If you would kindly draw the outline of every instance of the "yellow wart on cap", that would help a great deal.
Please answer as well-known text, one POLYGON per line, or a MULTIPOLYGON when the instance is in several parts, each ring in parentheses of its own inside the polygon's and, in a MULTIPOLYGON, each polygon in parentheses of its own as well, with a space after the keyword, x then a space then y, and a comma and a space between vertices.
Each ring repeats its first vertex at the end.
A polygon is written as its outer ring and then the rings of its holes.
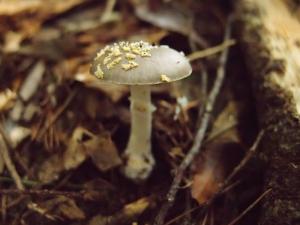
POLYGON ((150 57, 151 56, 150 52, 143 51, 143 53, 142 51, 140 55, 143 57, 150 57))
POLYGON ((138 66, 138 64, 134 61, 128 61, 128 63, 124 64, 122 64, 122 68, 126 71, 127 71, 134 68, 138 66))
POLYGON ((104 66, 105 65, 109 63, 108 62, 112 59, 110 55, 109 55, 105 57, 103 61, 104 66))
POLYGON ((122 59, 122 57, 117 57, 119 58, 116 58, 111 62, 107 65, 107 69, 111 69, 119 63, 120 63, 120 62, 122 59))
POLYGON ((143 57, 151 56, 150 52, 151 48, 152 50, 153 48, 154 47, 149 44, 145 42, 141 41, 139 42, 135 42, 130 44, 131 51, 134 53, 143 57))
POLYGON ((125 57, 126 55, 126 59, 131 60, 135 59, 136 57, 136 55, 131 53, 126 53, 125 57))
POLYGON ((112 55, 116 57, 122 55, 122 54, 120 50, 119 46, 114 46, 110 49, 112 54, 112 55))
POLYGON ((100 59, 103 55, 104 56, 109 47, 107 46, 104 47, 104 48, 100 50, 101 51, 97 53, 95 59, 96 60, 100 59))
POLYGON ((104 74, 100 66, 101 65, 97 65, 95 73, 95 76, 100 79, 103 79, 104 78, 104 74))
POLYGON ((161 81, 164 82, 170 82, 171 80, 167 75, 163 74, 161 76, 160 74, 161 81))

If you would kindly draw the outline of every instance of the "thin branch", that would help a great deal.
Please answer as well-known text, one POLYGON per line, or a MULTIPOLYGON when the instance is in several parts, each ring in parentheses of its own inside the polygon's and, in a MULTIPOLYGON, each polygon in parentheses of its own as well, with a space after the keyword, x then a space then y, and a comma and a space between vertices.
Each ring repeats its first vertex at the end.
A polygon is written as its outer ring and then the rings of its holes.
MULTIPOLYGON (((205 104, 204 112, 201 119, 201 123, 200 127, 197 132, 195 139, 195 141, 193 145, 185 157, 177 170, 171 186, 167 195, 167 200, 162 206, 156 218, 155 217, 154 225, 161 225, 163 224, 168 211, 172 207, 174 203, 175 199, 177 193, 185 171, 199 152, 211 117, 211 113, 213 109, 216 99, 220 91, 225 75, 225 69, 227 60, 228 52, 228 48, 225 48, 221 55, 218 69, 217 70, 217 75, 212 89, 205 104)), ((231 19, 229 19, 228 22, 225 33, 224 40, 225 41, 230 39, 231 31, 231 19)))
POLYGON ((224 188, 231 180, 245 165, 253 155, 255 152, 258 146, 261 141, 262 137, 264 136, 265 132, 263 129, 262 132, 261 130, 257 136, 255 141, 251 147, 248 151, 246 155, 241 161, 233 170, 231 173, 224 182, 223 184, 224 188))
POLYGON ((77 192, 63 191, 52 190, 44 189, 39 190, 37 189, 28 190, 10 189, 0 189, 0 195, 16 195, 14 194, 28 195, 47 196, 52 196, 61 195, 69 197, 78 197, 83 198, 83 197, 86 192, 84 191, 77 192))
POLYGON ((272 189, 269 189, 266 191, 259 197, 250 205, 236 218, 227 225, 232 225, 236 224, 239 220, 253 208, 254 208, 256 204, 264 198, 272 189))
POLYGON ((36 138, 38 140, 40 140, 45 134, 48 130, 56 121, 66 109, 69 105, 77 93, 77 88, 70 93, 68 97, 65 101, 57 110, 51 118, 47 121, 46 122, 45 126, 41 129, 36 138))
POLYGON ((222 43, 213 47, 207 48, 206 49, 194 52, 187 56, 187 58, 190 60, 188 61, 193 61, 198 59, 210 56, 218 53, 224 51, 224 49, 229 47, 235 44, 236 42, 235 40, 229 39, 230 40, 226 40, 222 43))
POLYGON ((23 190, 25 189, 20 177, 12 160, 11 159, 9 152, 9 147, 5 140, 6 134, 1 132, 4 132, 4 128, 3 130, 1 125, 0 124, 1 129, 0 130, 0 153, 8 170, 14 181, 16 185, 19 190, 23 190))

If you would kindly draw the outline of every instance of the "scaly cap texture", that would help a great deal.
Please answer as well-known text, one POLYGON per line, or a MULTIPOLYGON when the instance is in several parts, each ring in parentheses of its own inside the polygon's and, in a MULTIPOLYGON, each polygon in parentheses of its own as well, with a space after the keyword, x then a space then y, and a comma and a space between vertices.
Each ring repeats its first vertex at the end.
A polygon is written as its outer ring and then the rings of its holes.
POLYGON ((183 53, 177 51, 166 46, 153 46, 146 42, 141 41, 137 42, 121 42, 106 46, 96 54, 96 56, 93 60, 90 71, 93 75, 102 80, 118 84, 135 85, 143 85, 156 84, 175 81, 186 77, 190 75, 192 71, 189 61, 186 58, 183 53))

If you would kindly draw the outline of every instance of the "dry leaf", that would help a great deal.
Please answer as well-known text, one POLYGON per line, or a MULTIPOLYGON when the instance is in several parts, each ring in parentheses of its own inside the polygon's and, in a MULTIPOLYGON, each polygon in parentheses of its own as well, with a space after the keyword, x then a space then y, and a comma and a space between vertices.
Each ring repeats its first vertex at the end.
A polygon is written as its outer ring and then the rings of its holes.
POLYGON ((96 166, 102 171, 106 171, 115 167, 121 164, 121 160, 119 156, 116 148, 109 135, 105 133, 99 135, 95 135, 92 133, 81 127, 77 127, 73 133, 72 137, 70 141, 67 149, 64 155, 64 165, 67 170, 78 167, 86 158, 90 156, 96 166))
POLYGON ((73 132, 72 136, 69 141, 67 150, 65 152, 63 156, 64 168, 67 170, 71 169, 76 168, 88 157, 84 144, 85 138, 91 139, 93 136, 93 134, 87 130, 81 127, 77 127, 73 132))
POLYGON ((21 42, 22 42, 24 37, 22 33, 19 33, 10 31, 5 34, 5 42, 3 48, 3 50, 5 53, 16 52, 20 49, 21 42))
POLYGON ((8 137, 11 146, 10 147, 14 148, 18 146, 24 139, 30 136, 31 132, 31 130, 30 129, 19 125, 7 119, 3 125, 3 128, 6 134, 7 134, 7 139, 8 137))
POLYGON ((204 203, 213 197, 213 195, 219 191, 219 182, 217 178, 215 173, 216 168, 214 168, 211 166, 207 166, 202 172, 195 175, 194 175, 193 179, 193 183, 191 187, 191 194, 194 199, 200 204, 204 203))
POLYGON ((11 89, 6 89, 0 93, 0 110, 1 112, 11 108, 13 104, 15 99, 16 99, 16 94, 15 92, 10 90, 11 89))
POLYGON ((59 154, 55 154, 47 159, 44 163, 41 164, 41 166, 38 171, 38 178, 41 182, 45 183, 49 183, 54 181, 58 179, 60 174, 64 171, 64 167, 62 159, 61 160, 62 156, 59 154))
POLYGON ((217 118, 213 125, 213 129, 208 138, 211 141, 205 146, 205 150, 199 158, 195 162, 194 166, 196 167, 194 176, 193 177, 193 184, 191 188, 192 197, 197 200, 199 204, 202 204, 209 200, 220 190, 220 186, 224 181, 230 170, 238 163, 244 152, 244 150, 240 143, 241 142, 238 131, 236 126, 238 122, 237 118, 239 111, 238 106, 236 102, 230 102, 220 114, 217 118))
POLYGON ((87 147, 87 151, 95 165, 96 165, 98 169, 104 172, 120 165, 122 162, 118 154, 117 148, 111 139, 110 135, 107 133, 105 133, 100 136, 92 139, 86 142, 85 145, 87 147))
POLYGON ((140 4, 136 6, 136 13, 139 18, 152 24, 165 29, 185 34, 188 34, 191 28, 192 22, 191 24, 192 21, 190 17, 191 14, 186 11, 183 10, 183 8, 176 8, 170 4, 164 4, 160 5, 160 7, 154 10, 149 9, 149 7, 145 4, 140 4))
POLYGON ((47 213, 52 215, 57 218, 75 220, 81 220, 85 218, 85 213, 77 206, 75 201, 73 199, 63 196, 59 196, 55 198, 50 200, 41 202, 39 206, 47 211, 47 213))
POLYGON ((177 32, 190 37, 194 41, 202 46, 207 46, 206 41, 201 37, 197 35, 193 28, 193 23, 192 14, 189 9, 182 4, 179 4, 171 2, 165 4, 161 4, 153 10, 145 3, 141 4, 137 4, 135 8, 136 14, 140 19, 150 23, 161 28, 171 31, 177 32))
POLYGON ((111 216, 106 216, 98 215, 94 217, 90 220, 89 225, 105 225, 110 224, 108 225, 128 224, 132 224, 129 222, 132 222, 150 206, 150 199, 148 198, 141 198, 136 201, 130 203, 124 206, 124 208, 119 212, 111 216))
POLYGON ((238 122, 238 116, 240 112, 239 106, 237 102, 232 101, 227 104, 227 105, 224 109, 216 119, 213 124, 212 130, 209 135, 207 139, 208 141, 213 139, 220 135, 224 135, 228 130, 229 132, 230 130, 231 136, 230 140, 239 142, 240 140, 238 136, 238 132, 236 129, 232 129, 237 126, 238 122))
POLYGON ((121 164, 121 160, 118 154, 116 147, 108 134, 104 132, 103 134, 97 135, 94 134, 84 128, 79 126, 73 132, 72 136, 69 141, 68 146, 66 150, 63 155, 59 154, 53 155, 42 164, 39 170, 38 176, 41 181, 48 183, 58 179, 60 174, 64 171, 77 168, 79 166, 88 158, 90 157, 99 170, 104 171, 104 172, 117 166, 121 164))
POLYGON ((84 182, 83 188, 85 191, 83 196, 85 200, 101 201, 103 202, 106 200, 111 201, 111 196, 112 192, 117 190, 117 188, 112 185, 112 184, 105 180, 100 178, 96 178, 98 179, 94 179, 85 183, 84 182))
POLYGON ((0 15, 12 16, 16 14, 28 12, 38 12, 43 13, 44 16, 63 12, 78 4, 82 2, 84 0, 66 0, 62 1, 50 0, 46 1, 42 0, 32 0, 28 1, 20 0, 2 0, 0 3, 0 15))
POLYGON ((148 198, 141 198, 136 201, 131 203, 124 206, 123 213, 128 217, 132 217, 138 214, 140 214, 148 208, 150 203, 148 198))
POLYGON ((207 145, 205 150, 199 158, 195 162, 193 166, 197 168, 194 169, 193 183, 191 187, 191 193, 193 198, 198 201, 199 204, 202 204, 210 200, 219 190, 222 184, 225 180, 229 173, 240 161, 244 153, 244 149, 241 144, 234 141, 232 143, 229 138, 225 138, 221 140, 219 139, 207 145))

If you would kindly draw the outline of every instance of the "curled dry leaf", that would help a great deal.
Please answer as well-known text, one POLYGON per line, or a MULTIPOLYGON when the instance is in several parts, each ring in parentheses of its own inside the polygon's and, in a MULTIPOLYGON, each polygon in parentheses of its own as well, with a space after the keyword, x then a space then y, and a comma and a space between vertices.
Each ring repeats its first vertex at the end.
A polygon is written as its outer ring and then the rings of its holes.
POLYGON ((46 213, 52 215, 53 218, 58 218, 62 220, 66 219, 73 220, 81 220, 85 218, 85 213, 77 206, 75 201, 73 199, 63 196, 58 196, 56 198, 41 202, 38 207, 45 209, 46 213))
MULTIPOLYGON (((85 190, 83 198, 86 200, 102 202, 108 201, 111 202, 113 193, 114 192, 118 191, 117 188, 107 181, 103 179, 99 178, 86 182, 83 186, 84 191, 85 190)), ((115 193, 114 196, 116 197, 115 193)))
POLYGON ((193 183, 191 187, 191 193, 193 198, 198 201, 200 205, 210 200, 222 187, 222 183, 225 181, 226 177, 233 167, 237 165, 243 154, 244 150, 239 142, 241 142, 236 125, 237 125, 237 118, 239 110, 235 102, 230 102, 220 114, 214 123, 212 131, 207 141, 212 140, 205 146, 205 150, 195 162, 194 167, 193 183))
POLYGON ((121 158, 119 157, 117 149, 111 138, 110 134, 104 132, 101 136, 93 138, 91 140, 86 142, 86 145, 88 145, 87 152, 90 157, 99 170, 104 172, 109 170, 118 166, 122 163, 121 158))
POLYGON ((0 92, 0 112, 2 112, 9 109, 13 106, 14 101, 16 98, 16 93, 13 91, 9 89, 5 89, 4 91, 0 92))
POLYGON ((96 135, 82 127, 78 126, 74 131, 69 141, 68 146, 66 150, 63 155, 59 154, 56 154, 52 156, 44 162, 39 170, 38 176, 41 181, 47 183, 51 182, 59 178, 61 173, 67 170, 74 169, 81 165, 86 159, 90 157, 99 170, 104 172, 117 166, 121 164, 121 160, 118 154, 117 149, 111 139, 109 134, 105 133, 96 135))
POLYGON ((54 181, 58 179, 60 174, 64 171, 63 159, 62 161, 61 159, 61 155, 59 154, 55 154, 47 159, 41 166, 38 170, 38 178, 41 182, 45 183, 49 183, 54 181))
POLYGON ((88 156, 86 150, 84 146, 86 138, 91 139, 93 135, 92 133, 82 127, 77 127, 73 132, 71 139, 69 141, 68 146, 63 156, 63 158, 64 168, 67 170, 77 168, 88 156))
POLYGON ((38 0, 32 0, 28 1, 18 0, 10 1, 12 0, 4 0, 0 2, 0 15, 3 16, 12 16, 16 14, 30 12, 39 12, 44 14, 44 16, 48 16, 52 14, 61 13, 82 2, 84 0, 72 0, 58 1, 52 0, 48 1, 38 0))
POLYGON ((11 146, 10 147, 14 148, 18 146, 24 139, 30 136, 31 132, 31 130, 30 129, 19 125, 7 119, 3 125, 4 132, 6 133, 7 137, 9 140, 11 146))
POLYGON ((7 53, 12 52, 17 52, 20 48, 21 43, 23 39, 23 35, 20 33, 18 33, 10 31, 5 34, 4 42, 5 42, 3 47, 3 51, 7 53))
POLYGON ((220 185, 224 180, 224 166, 220 158, 220 152, 219 146, 210 146, 202 157, 197 160, 197 166, 195 175, 193 177, 193 182, 191 188, 191 193, 193 198, 200 204, 204 203, 210 199, 219 191, 220 185))
POLYGON ((190 30, 192 23, 191 24, 192 21, 190 16, 191 14, 186 10, 185 12, 183 8, 176 8, 170 4, 162 4, 158 9, 152 10, 145 3, 143 4, 138 4, 135 9, 136 9, 136 13, 138 17, 142 20, 146 21, 153 24, 157 26, 168 30, 177 32, 185 34, 188 34, 190 30))
POLYGON ((151 202, 149 198, 141 198, 136 201, 130 203, 124 206, 122 210, 119 212, 110 216, 97 215, 90 220, 89 225, 105 225, 109 224, 112 225, 125 224, 130 224, 140 215, 149 207, 151 202))
POLYGON ((209 141, 219 136, 219 135, 223 135, 223 136, 227 134, 230 135, 230 139, 239 142, 240 140, 238 136, 237 129, 233 129, 237 126, 238 122, 238 116, 241 110, 240 107, 242 106, 237 104, 237 102, 232 101, 227 104, 227 105, 214 122, 213 125, 212 130, 209 134, 208 141, 209 141), (228 132, 226 131, 231 131, 232 132, 228 132))
POLYGON ((102 171, 106 171, 115 167, 121 164, 121 160, 118 154, 116 147, 112 141, 109 134, 105 133, 100 135, 96 135, 81 127, 77 127, 73 133, 73 134, 63 158, 64 158, 64 165, 65 169, 72 169, 78 167, 87 157, 91 157, 95 165, 102 171))
POLYGON ((208 45, 205 40, 200 37, 193 29, 193 21, 192 14, 188 8, 181 3, 178 4, 171 2, 169 3, 162 4, 154 10, 151 10, 147 3, 137 4, 135 8, 135 12, 137 16, 140 19, 150 23, 156 26, 170 31, 177 32, 184 35, 188 36, 197 43, 202 46, 206 46, 208 45))

